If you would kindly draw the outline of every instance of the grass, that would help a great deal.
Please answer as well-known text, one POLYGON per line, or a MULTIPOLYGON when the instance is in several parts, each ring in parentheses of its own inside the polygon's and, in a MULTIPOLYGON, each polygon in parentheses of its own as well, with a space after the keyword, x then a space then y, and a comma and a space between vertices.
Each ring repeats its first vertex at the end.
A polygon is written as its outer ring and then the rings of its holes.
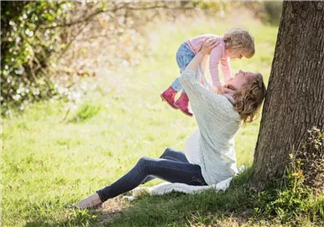
MULTIPOLYGON (((112 182, 130 169, 141 156, 158 157, 168 146, 182 151, 186 139, 197 127, 193 118, 186 117, 179 111, 174 111, 159 99, 159 95, 179 73, 175 60, 175 53, 180 43, 189 37, 205 33, 221 34, 228 28, 235 26, 244 26, 255 36, 257 54, 251 59, 233 60, 231 64, 234 72, 240 69, 261 72, 267 80, 270 70, 276 36, 277 28, 266 26, 246 16, 240 20, 223 20, 219 22, 203 17, 194 20, 180 17, 178 21, 162 23, 158 26, 148 25, 148 44, 151 48, 151 53, 143 53, 142 63, 134 68, 121 69, 110 75, 101 75, 88 81, 94 88, 86 94, 76 111, 71 110, 66 117, 68 104, 58 101, 36 103, 22 114, 14 113, 12 118, 3 118, 1 136, 2 143, 1 162, 1 226, 167 226, 200 225, 220 223, 229 226, 239 224, 228 217, 235 216, 234 208, 245 202, 243 191, 238 189, 227 192, 216 193, 211 191, 196 195, 186 195, 175 193, 163 196, 144 197, 132 203, 124 202, 118 198, 107 202, 105 209, 96 212, 90 211, 78 211, 65 208, 65 204, 70 204, 79 200, 112 182)), ((257 137, 259 126, 259 120, 240 130, 236 138, 236 146, 238 165, 252 165, 253 151, 257 137)), ((161 181, 154 181, 148 184, 155 184, 161 181)))

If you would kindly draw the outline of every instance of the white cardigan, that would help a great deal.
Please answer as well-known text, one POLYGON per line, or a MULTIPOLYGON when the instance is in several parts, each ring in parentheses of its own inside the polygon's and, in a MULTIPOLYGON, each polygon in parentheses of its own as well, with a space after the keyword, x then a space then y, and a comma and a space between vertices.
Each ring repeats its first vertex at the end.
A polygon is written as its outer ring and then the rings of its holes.
POLYGON ((234 109, 232 104, 225 96, 217 94, 201 84, 200 81, 200 73, 192 70, 185 70, 180 77, 180 82, 185 90, 189 98, 193 112, 199 127, 199 131, 194 133, 187 142, 185 149, 186 156, 191 163, 198 164, 201 168, 203 177, 208 185, 214 185, 224 180, 231 178, 237 173, 236 162, 236 157, 234 147, 234 137, 241 125, 241 120, 239 114, 234 109))

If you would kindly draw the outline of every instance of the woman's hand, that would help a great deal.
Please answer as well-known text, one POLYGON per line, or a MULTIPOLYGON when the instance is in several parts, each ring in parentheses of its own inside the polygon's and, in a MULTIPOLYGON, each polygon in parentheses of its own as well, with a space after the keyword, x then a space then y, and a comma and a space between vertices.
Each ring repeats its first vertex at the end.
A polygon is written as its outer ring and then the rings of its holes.
POLYGON ((221 86, 217 86, 219 87, 215 87, 214 89, 217 94, 224 94, 225 93, 223 87, 221 86))
POLYGON ((206 55, 210 54, 211 50, 217 46, 218 45, 217 40, 216 38, 208 38, 204 40, 202 44, 201 49, 198 51, 201 52, 205 55, 208 54, 206 55))
POLYGON ((226 84, 223 88, 223 93, 224 91, 223 95, 234 105, 235 104, 235 100, 234 100, 233 96, 236 92, 236 91, 227 87, 226 88, 226 84))
POLYGON ((225 86, 221 89, 223 89, 223 94, 228 94, 232 96, 236 93, 236 91, 232 89, 230 89, 225 86))
POLYGON ((202 42, 200 50, 198 52, 188 65, 186 68, 186 69, 197 70, 197 69, 199 65, 202 61, 204 59, 205 55, 210 53, 212 49, 218 45, 219 44, 216 39, 217 38, 208 38, 202 42))

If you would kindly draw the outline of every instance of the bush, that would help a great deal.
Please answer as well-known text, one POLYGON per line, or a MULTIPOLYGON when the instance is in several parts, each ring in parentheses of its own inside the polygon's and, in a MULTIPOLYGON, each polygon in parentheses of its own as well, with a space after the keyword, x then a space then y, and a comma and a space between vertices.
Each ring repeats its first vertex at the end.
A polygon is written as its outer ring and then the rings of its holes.
POLYGON ((58 52, 63 48, 59 40, 62 30, 56 27, 56 23, 64 18, 71 7, 73 3, 65 2, 56 2, 38 1, 32 2, 24 1, 20 2, 10 1, 2 1, 1 4, 1 44, 1 98, 2 114, 7 111, 10 105, 18 107, 22 110, 27 102, 53 97, 56 93, 55 85, 48 76, 50 67, 52 62, 51 58, 53 53, 58 52))
POLYGON ((9 114, 11 108, 24 109, 28 103, 34 102, 42 99, 57 98, 63 98, 75 102, 74 97, 79 97, 78 84, 83 76, 96 76, 96 69, 110 66, 110 70, 114 70, 119 65, 125 67, 138 64, 145 48, 145 43, 138 41, 140 30, 145 24, 160 13, 161 8, 166 9, 178 6, 180 3, 145 2, 141 3, 122 2, 86 1, 23 1, 19 2, 11 1, 1 1, 1 34, 2 42, 1 49, 2 53, 1 62, 1 114, 9 114))

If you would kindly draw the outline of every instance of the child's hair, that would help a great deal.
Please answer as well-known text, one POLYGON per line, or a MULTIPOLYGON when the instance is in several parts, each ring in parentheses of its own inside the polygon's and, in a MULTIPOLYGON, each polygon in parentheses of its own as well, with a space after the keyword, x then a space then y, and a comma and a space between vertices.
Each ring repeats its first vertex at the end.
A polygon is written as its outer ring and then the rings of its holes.
POLYGON ((244 123, 249 123, 253 121, 258 115, 258 111, 266 94, 266 90, 262 75, 259 73, 257 73, 256 76, 250 78, 247 83, 243 85, 241 89, 236 92, 233 96, 233 97, 235 101, 234 108, 239 114, 244 123))
POLYGON ((225 43, 225 45, 227 49, 231 49, 234 51, 239 51, 243 53, 244 57, 249 58, 253 57, 254 53, 255 55, 255 50, 254 39, 249 33, 249 32, 240 28, 232 28, 223 34, 223 39, 225 43))

